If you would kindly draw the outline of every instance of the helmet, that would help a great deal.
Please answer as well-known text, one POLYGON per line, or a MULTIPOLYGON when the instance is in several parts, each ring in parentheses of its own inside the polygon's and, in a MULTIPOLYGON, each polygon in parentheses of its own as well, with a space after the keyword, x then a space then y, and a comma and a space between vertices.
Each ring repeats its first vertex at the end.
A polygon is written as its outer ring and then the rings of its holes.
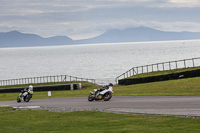
POLYGON ((33 86, 31 85, 29 85, 29 89, 32 90, 33 90, 33 86))
POLYGON ((109 86, 113 86, 113 84, 111 83, 109 83, 109 86))

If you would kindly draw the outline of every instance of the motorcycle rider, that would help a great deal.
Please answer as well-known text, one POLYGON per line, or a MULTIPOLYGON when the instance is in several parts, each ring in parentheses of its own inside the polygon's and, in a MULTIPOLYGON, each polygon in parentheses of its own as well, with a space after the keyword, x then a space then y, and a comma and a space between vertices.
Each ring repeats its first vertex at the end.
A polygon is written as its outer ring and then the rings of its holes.
POLYGON ((31 85, 29 85, 29 88, 24 88, 26 89, 21 90, 23 96, 22 98, 24 101, 24 97, 28 94, 29 91, 33 91, 33 86, 31 85))
POLYGON ((113 86, 113 84, 112 83, 108 83, 110 84, 102 87, 104 88, 100 88, 96 91, 95 95, 99 92, 100 92, 106 89, 110 89, 108 88, 113 86))

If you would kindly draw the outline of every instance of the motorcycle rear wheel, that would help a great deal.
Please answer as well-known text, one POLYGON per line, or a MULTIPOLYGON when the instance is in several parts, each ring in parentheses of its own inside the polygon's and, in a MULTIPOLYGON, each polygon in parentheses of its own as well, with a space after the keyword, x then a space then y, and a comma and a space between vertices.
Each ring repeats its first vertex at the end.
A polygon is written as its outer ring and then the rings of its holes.
POLYGON ((88 95, 88 101, 92 101, 96 98, 95 97, 94 95, 90 95, 89 97, 88 95))
POLYGON ((17 102, 20 103, 21 101, 21 99, 19 95, 17 98, 17 102))

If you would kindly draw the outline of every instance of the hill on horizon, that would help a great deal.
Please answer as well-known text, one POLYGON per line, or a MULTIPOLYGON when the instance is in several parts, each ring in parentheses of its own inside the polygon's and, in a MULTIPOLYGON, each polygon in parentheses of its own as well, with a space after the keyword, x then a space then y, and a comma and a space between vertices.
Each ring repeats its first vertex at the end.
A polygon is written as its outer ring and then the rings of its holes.
POLYGON ((156 30, 151 28, 145 27, 138 27, 136 28, 130 28, 122 30, 114 29, 109 30, 106 32, 98 36, 92 38, 77 40, 73 40, 70 38, 66 36, 57 36, 46 38, 41 37, 35 34, 31 34, 21 33, 17 31, 4 32, 0 32, 0 47, 20 47, 41 46, 46 46, 67 45, 83 44, 102 43, 110 43, 131 42, 135 42, 156 41, 160 41, 181 40, 189 40, 200 39, 200 32, 171 32, 156 30))
POLYGON ((74 41, 70 38, 66 36, 56 36, 47 38, 43 38, 35 34, 31 34, 21 33, 17 31, 12 31, 8 32, 0 32, 0 47, 19 47, 36 46, 46 46, 63 45, 74 44, 74 41))
POLYGON ((138 27, 136 28, 130 28, 122 30, 114 29, 109 30, 106 32, 96 37, 75 41, 78 43, 96 43, 94 42, 103 43, 109 43, 126 42, 136 42, 155 41, 161 41, 180 40, 189 40, 200 39, 200 32, 171 32, 156 30, 151 28, 145 27, 138 27))

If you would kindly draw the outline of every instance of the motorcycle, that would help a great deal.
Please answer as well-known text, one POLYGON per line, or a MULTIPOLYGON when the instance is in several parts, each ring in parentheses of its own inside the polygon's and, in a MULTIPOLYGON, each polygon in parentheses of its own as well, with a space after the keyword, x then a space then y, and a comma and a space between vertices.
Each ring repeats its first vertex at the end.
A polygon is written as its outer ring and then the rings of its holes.
POLYGON ((23 99, 23 93, 22 91, 17 98, 17 102, 19 103, 23 100, 26 102, 29 102, 32 97, 33 93, 33 91, 29 90, 28 89, 28 94, 26 96, 25 95, 23 99))
POLYGON ((90 95, 88 97, 88 101, 99 100, 105 99, 104 100, 104 101, 108 101, 112 98, 112 94, 114 93, 112 86, 104 86, 104 87, 97 90, 98 89, 94 89, 94 94, 91 90, 90 93, 90 95))

